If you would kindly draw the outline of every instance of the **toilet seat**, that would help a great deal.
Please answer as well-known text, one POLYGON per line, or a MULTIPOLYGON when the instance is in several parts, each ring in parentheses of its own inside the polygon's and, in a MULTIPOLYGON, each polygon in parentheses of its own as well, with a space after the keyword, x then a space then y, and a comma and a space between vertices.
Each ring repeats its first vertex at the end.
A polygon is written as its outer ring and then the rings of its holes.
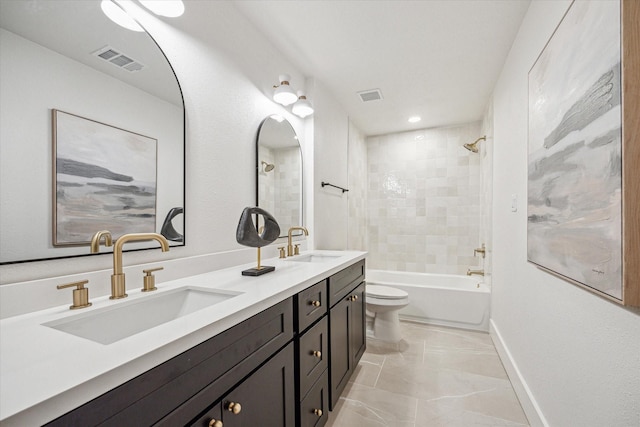
POLYGON ((378 299, 395 300, 404 299, 408 297, 408 293, 400 289, 390 287, 386 286, 376 285, 372 285, 366 284, 366 296, 378 299))

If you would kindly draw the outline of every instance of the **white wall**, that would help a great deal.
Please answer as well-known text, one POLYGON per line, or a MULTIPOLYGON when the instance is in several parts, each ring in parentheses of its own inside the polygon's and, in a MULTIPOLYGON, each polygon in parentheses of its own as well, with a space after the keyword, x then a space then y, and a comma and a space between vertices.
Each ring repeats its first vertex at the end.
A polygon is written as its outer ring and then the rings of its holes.
POLYGON ((327 182, 344 188, 348 187, 348 143, 349 121, 345 110, 332 96, 320 81, 315 80, 311 93, 314 104, 314 155, 314 217, 313 230, 315 247, 321 249, 342 250, 347 249, 348 207, 348 193, 344 193, 340 190, 332 187, 321 187, 321 182, 327 182))
MULTIPOLYGON (((242 209, 255 204, 255 140, 259 123, 269 114, 280 114, 289 120, 300 137, 305 163, 313 157, 304 155, 313 148, 311 142, 306 140, 305 123, 271 100, 272 86, 280 73, 287 72, 292 75, 292 82, 298 89, 304 86, 305 79, 236 9, 231 2, 195 2, 187 2, 185 18, 163 21, 138 12, 138 17, 162 48, 173 66, 182 88, 186 107, 187 170, 186 175, 186 246, 172 249, 167 254, 156 251, 145 251, 125 254, 124 265, 138 264, 215 253, 223 254, 229 251, 244 250, 235 240, 236 228, 242 209)), ((84 258, 0 266, 0 281, 4 284, 40 278, 109 269, 112 263, 110 255, 84 258)), ((92 297, 108 293, 108 285, 90 283, 92 297)), ((255 250, 246 249, 246 263, 255 258, 255 250)), ((163 281, 162 273, 157 280, 163 281)))
POLYGON ((492 313, 492 333, 532 425, 546 424, 553 426, 640 426, 640 311, 624 308, 542 271, 526 262, 527 122, 527 73, 569 6, 569 1, 534 1, 529 8, 496 87, 493 98, 494 124, 493 230, 494 238, 492 313), (517 194, 519 202, 518 212, 511 213, 511 194, 517 194))

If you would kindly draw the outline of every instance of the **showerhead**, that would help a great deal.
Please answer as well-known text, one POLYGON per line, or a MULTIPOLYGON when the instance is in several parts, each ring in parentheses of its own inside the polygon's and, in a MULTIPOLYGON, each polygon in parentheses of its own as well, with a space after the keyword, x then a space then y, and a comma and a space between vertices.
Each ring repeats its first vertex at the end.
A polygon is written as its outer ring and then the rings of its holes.
POLYGON ((478 149, 477 145, 482 139, 482 141, 486 141, 486 136, 484 136, 479 138, 475 141, 476 142, 464 144, 463 147, 470 151, 474 153, 478 153, 478 149))
POLYGON ((270 164, 264 161, 260 162, 262 163, 264 172, 269 172, 273 170, 275 166, 274 164, 270 164))

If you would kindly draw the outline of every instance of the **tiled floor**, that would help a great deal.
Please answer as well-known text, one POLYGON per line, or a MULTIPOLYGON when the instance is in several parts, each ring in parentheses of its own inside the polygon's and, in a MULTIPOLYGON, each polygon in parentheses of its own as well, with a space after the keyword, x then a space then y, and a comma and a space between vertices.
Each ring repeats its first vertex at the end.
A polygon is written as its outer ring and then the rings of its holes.
POLYGON ((368 340, 367 349, 334 411, 330 413, 328 427, 362 427, 388 426, 392 427, 461 426, 528 426, 528 423, 490 338, 487 333, 467 331, 413 323, 402 322, 403 339, 396 346, 368 340))

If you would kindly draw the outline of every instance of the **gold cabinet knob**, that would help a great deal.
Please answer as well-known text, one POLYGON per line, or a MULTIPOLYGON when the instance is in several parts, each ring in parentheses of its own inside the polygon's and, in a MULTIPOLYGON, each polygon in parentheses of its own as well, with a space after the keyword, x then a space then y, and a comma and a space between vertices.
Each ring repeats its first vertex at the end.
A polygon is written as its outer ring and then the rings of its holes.
POLYGON ((312 352, 312 355, 318 358, 321 358, 322 356, 322 352, 317 350, 312 352))
POLYGON ((323 413, 324 412, 320 409, 315 409, 314 408, 313 413, 319 417, 322 417, 323 413))
POLYGON ((75 309, 85 308, 90 306, 93 304, 89 300, 89 293, 88 289, 83 286, 89 282, 88 280, 81 281, 60 285, 56 285, 59 290, 71 287, 77 287, 77 289, 73 290, 73 305, 70 306, 70 309, 74 310, 75 309))
POLYGON ((223 427, 223 425, 222 421, 214 419, 211 419, 208 425, 210 427, 223 427))
POLYGON ((226 409, 234 414, 238 414, 240 413, 242 408, 240 403, 234 402, 229 402, 226 409))
POLYGON ((317 300, 315 300, 310 302, 310 305, 313 305, 315 307, 319 307, 321 306, 321 302, 317 300))

